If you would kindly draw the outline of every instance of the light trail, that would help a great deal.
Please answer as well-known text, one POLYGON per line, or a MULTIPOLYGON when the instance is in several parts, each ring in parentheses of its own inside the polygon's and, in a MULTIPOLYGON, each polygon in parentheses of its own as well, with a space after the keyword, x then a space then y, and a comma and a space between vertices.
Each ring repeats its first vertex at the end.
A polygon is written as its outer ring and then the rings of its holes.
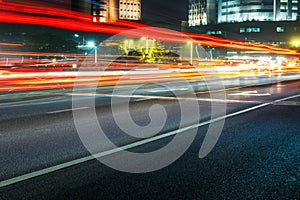
POLYGON ((55 27, 72 30, 103 33, 108 34, 122 34, 129 37, 136 38, 140 38, 146 35, 150 35, 158 40, 176 43, 184 43, 191 38, 195 40, 195 44, 200 44, 204 46, 210 46, 224 48, 239 49, 255 51, 260 51, 263 53, 272 53, 290 55, 300 55, 300 53, 294 50, 280 48, 269 45, 265 45, 251 42, 249 43, 235 40, 227 39, 201 34, 184 33, 179 35, 176 32, 163 29, 153 29, 153 27, 147 25, 134 22, 130 22, 119 20, 113 23, 103 23, 99 24, 91 22, 91 16, 66 10, 51 8, 47 8, 39 6, 32 6, 24 4, 1 2, 0 3, 0 22, 31 24, 55 27), (137 28, 144 28, 144 31, 132 31, 129 33, 125 31, 135 29, 137 28))
POLYGON ((95 71, 87 71, 83 73, 63 71, 58 69, 55 71, 31 69, 13 70, 6 70, 0 73, 0 92, 23 91, 41 90, 62 89, 73 88, 75 83, 82 87, 93 87, 112 86, 120 84, 122 85, 141 84, 155 82, 182 81, 202 81, 220 77, 221 78, 251 77, 272 76, 278 76, 291 74, 300 72, 300 66, 282 66, 278 69, 269 70, 268 66, 265 70, 254 65, 250 65, 252 68, 236 66, 237 67, 231 67, 215 66, 217 71, 212 70, 209 68, 200 68, 189 66, 186 68, 180 68, 182 67, 175 64, 164 64, 160 65, 156 64, 154 69, 148 68, 153 65, 147 67, 136 70, 135 71, 133 65, 130 71, 123 69, 103 71, 101 76, 95 76, 95 71))
MULTIPOLYGON (((187 80, 190 81, 200 81, 204 78, 222 77, 221 78, 256 76, 270 76, 293 73, 298 73, 300 69, 300 65, 284 66, 266 66, 258 66, 256 63, 251 65, 238 62, 236 67, 229 63, 221 64, 223 61, 216 60, 212 62, 211 66, 216 67, 218 72, 212 71, 205 66, 200 65, 195 67, 185 64, 180 65, 168 63, 168 64, 148 64, 144 62, 133 63, 129 60, 124 63, 120 62, 109 63, 109 55, 99 55, 98 66, 109 67, 109 70, 115 70, 116 75, 112 76, 106 74, 100 77, 88 76, 77 76, 63 71, 70 69, 72 65, 80 66, 86 55, 78 54, 50 53, 7 51, 1 51, 0 55, 18 56, 22 56, 22 61, 10 57, 10 61, 1 59, 0 64, 3 68, 0 72, 0 92, 4 92, 34 90, 46 90, 64 88, 72 88, 75 82, 83 87, 115 85, 118 84, 137 84, 151 82, 187 80), (36 59, 43 56, 56 56, 60 54, 72 58, 77 58, 82 61, 58 62, 53 62, 49 60, 36 59), (166 73, 161 71, 151 75, 149 68, 154 66, 158 69, 174 69, 174 72, 166 73), (128 74, 124 75, 124 70, 134 70, 138 65, 141 69, 139 75, 135 74, 128 74), (9 67, 22 67, 22 69, 9 69, 9 67), (54 75, 49 72, 52 72, 61 72, 54 75), (27 56, 34 57, 33 59, 28 59, 27 56)), ((177 32, 164 29, 155 28, 141 23, 118 20, 113 23, 93 23, 90 15, 75 12, 61 9, 0 1, 0 22, 16 23, 21 24, 33 24, 53 27, 57 27, 65 29, 110 34, 120 34, 127 37, 136 38, 140 38, 146 35, 150 35, 157 40, 179 44, 185 43, 192 38, 194 44, 199 44, 205 46, 255 51, 267 54, 271 54, 300 55, 297 51, 251 42, 246 42, 202 34, 186 33, 177 34, 177 32), (143 28, 141 32, 138 28, 143 28)), ((90 71, 99 70, 92 61, 85 60, 84 67, 90 71)), ((0 46, 9 46, 20 47, 24 46, 23 44, 0 42, 0 46)), ((137 61, 142 58, 136 57, 137 61)), ((190 58, 182 58, 188 60, 190 58)))

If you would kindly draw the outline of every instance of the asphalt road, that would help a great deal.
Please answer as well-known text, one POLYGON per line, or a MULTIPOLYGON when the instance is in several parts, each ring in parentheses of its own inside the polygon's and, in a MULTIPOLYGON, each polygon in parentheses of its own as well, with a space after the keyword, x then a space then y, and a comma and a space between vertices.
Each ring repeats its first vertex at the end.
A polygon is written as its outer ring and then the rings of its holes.
MULTIPOLYGON (((256 87, 246 87, 226 90, 226 99, 211 98, 220 96, 220 92, 207 93, 201 92, 195 96, 181 95, 182 99, 187 103, 187 111, 193 112, 193 102, 197 102, 200 108, 201 122, 209 122, 212 113, 211 106, 216 106, 217 112, 214 117, 222 116, 221 110, 226 105, 227 117, 221 135, 212 151, 204 158, 199 159, 199 150, 209 129, 208 125, 199 126, 198 133, 186 152, 177 160, 167 167, 149 173, 125 173, 110 168, 95 159, 89 159, 85 162, 70 164, 59 170, 45 171, 40 175, 36 172, 83 158, 87 158, 90 154, 82 143, 82 138, 78 135, 74 122, 72 112, 65 108, 70 105, 69 101, 27 104, 20 107, 7 105, 4 110, 10 113, 9 117, 2 116, 0 123, 1 134, 0 145, 1 150, 0 183, 0 199, 300 199, 300 140, 299 129, 300 81, 294 81, 256 87), (41 111, 34 115, 29 112, 25 115, 17 114, 21 110, 41 111), (17 180, 15 183, 8 180, 17 180)), ((151 122, 147 113, 150 106, 159 104, 164 107, 168 116, 166 123, 159 133, 163 135, 177 129, 180 121, 180 108, 176 98, 170 98, 166 99, 157 95, 153 100, 146 96, 133 98, 130 107, 131 115, 137 124, 145 126, 151 122)), ((110 107, 106 105, 97 106, 96 112, 101 125, 108 136, 117 146, 122 146, 142 140, 124 134, 113 119, 110 107)), ((150 152, 157 150, 170 143, 174 136, 167 137, 131 148, 130 152, 150 152)), ((164 154, 146 161, 154 165, 172 156, 179 147, 174 146, 164 154)), ((103 161, 125 162, 120 159, 122 151, 102 156, 103 161)), ((199 120, 189 116, 183 126, 185 127, 199 124, 199 120)), ((106 152, 110 150, 110 146, 103 142, 93 152, 106 152)), ((120 113, 127 107, 117 104, 120 113)), ((195 129, 190 129, 179 134, 187 135, 195 129)), ((84 114, 89 108, 83 108, 78 112, 84 114)), ((138 169, 143 163, 132 167, 138 169)), ((90 123, 87 119, 87 130, 90 123)))

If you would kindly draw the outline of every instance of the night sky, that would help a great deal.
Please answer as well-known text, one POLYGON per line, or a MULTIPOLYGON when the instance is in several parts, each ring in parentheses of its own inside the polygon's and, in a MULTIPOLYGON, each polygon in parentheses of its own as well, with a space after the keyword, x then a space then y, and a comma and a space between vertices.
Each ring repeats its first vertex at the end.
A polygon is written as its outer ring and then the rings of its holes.
POLYGON ((142 0, 143 15, 143 19, 147 20, 150 19, 162 21, 164 21, 168 19, 176 20, 180 19, 187 20, 188 2, 188 0, 142 0))

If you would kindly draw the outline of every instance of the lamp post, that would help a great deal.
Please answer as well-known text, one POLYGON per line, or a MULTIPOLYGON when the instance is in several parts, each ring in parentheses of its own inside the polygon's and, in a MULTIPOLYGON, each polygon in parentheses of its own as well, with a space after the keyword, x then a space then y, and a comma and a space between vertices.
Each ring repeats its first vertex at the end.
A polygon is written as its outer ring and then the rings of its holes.
POLYGON ((148 37, 144 36, 140 39, 145 40, 145 42, 146 54, 150 53, 149 52, 149 41, 148 37))
POLYGON ((94 55, 95 59, 95 63, 97 63, 97 45, 96 47, 95 42, 91 41, 90 40, 87 44, 88 47, 93 48, 94 48, 95 53, 94 51, 95 55, 95 57, 94 55))
POLYGON ((193 42, 194 41, 190 40, 189 39, 188 44, 190 44, 190 63, 192 66, 193 62, 193 42))
POLYGON ((149 41, 147 37, 146 39, 146 54, 150 53, 149 52, 149 41))

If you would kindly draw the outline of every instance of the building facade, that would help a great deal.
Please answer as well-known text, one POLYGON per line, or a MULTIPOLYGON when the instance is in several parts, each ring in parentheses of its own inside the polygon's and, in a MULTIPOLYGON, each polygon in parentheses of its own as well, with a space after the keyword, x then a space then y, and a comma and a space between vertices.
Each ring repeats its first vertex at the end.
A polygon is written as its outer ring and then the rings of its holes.
POLYGON ((217 19, 217 23, 210 23, 208 15, 206 2, 203 3, 203 0, 190 0, 189 9, 188 27, 189 25, 188 31, 228 38, 239 40, 247 42, 250 41, 254 41, 265 44, 277 45, 281 47, 288 48, 292 47, 295 42, 300 40, 300 0, 217 0, 217 7, 216 11, 217 19), (199 28, 195 28, 192 26, 200 26, 199 28), (204 11, 198 11, 202 9, 204 11))
POLYGON ((217 12, 216 5, 216 0, 189 0, 188 20, 188 25, 191 26, 196 26, 203 25, 212 24, 216 23, 216 10, 217 12))
POLYGON ((92 16, 93 22, 111 22, 115 21, 119 19, 126 20, 141 20, 141 0, 95 0, 91 1, 87 0, 42 0, 44 1, 38 0, 28 0, 24 2, 23 0, 0 0, 0 1, 6 2, 25 3, 25 4, 41 6, 57 8, 68 10, 72 10, 78 12, 84 13, 92 16))
POLYGON ((188 26, 196 26, 212 24, 219 23, 232 23, 236 22, 257 21, 294 21, 300 18, 300 0, 189 0, 188 17, 188 26))
POLYGON ((115 21, 119 19, 126 20, 140 20, 141 18, 141 0, 94 0, 90 2, 89 1, 81 0, 72 0, 72 8, 74 11, 83 12, 81 13, 91 14, 93 17, 93 22, 111 22, 115 21))
POLYGON ((298 12, 299 0, 250 0, 252 1, 246 0, 218 0, 218 23, 230 23, 234 22, 257 21, 293 21, 297 19, 298 12))
POLYGON ((126 20, 141 20, 141 0, 119 0, 119 19, 126 20))

